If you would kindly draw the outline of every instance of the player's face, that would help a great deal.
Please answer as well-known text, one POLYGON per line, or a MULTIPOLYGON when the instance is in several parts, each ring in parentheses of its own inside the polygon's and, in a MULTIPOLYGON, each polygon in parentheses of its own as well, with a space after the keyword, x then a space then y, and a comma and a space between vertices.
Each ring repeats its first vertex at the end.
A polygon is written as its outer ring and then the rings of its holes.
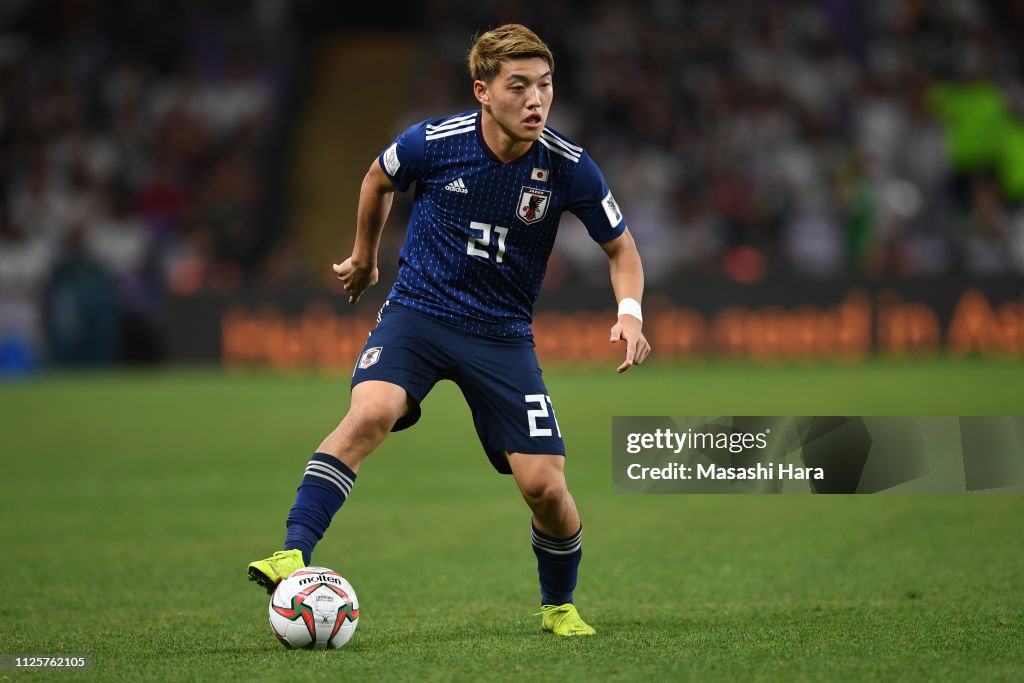
POLYGON ((540 58, 503 61, 501 70, 490 84, 476 81, 477 96, 506 134, 515 141, 532 142, 538 139, 544 127, 553 98, 553 86, 551 70, 547 62, 540 58))

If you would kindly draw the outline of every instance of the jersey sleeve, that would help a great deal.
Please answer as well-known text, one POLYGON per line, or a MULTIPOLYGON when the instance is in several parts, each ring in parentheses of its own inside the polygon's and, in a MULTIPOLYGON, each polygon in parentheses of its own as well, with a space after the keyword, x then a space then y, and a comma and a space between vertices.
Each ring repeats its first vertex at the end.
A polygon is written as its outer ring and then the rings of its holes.
POLYGON ((399 191, 404 191, 422 175, 424 164, 425 136, 426 120, 409 128, 405 131, 385 150, 378 156, 378 161, 382 169, 399 191))
POLYGON ((603 243, 619 237, 626 230, 626 222, 600 170, 585 151, 580 159, 574 176, 569 188, 568 209, 580 219, 595 242, 603 243))

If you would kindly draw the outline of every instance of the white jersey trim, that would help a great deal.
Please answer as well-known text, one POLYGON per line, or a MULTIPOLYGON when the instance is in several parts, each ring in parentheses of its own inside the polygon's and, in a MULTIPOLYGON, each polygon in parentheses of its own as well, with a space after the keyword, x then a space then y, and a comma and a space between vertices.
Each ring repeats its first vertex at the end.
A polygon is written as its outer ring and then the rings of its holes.
POLYGON ((437 133, 428 133, 425 137, 426 140, 434 140, 465 133, 475 131, 475 125, 463 128, 459 128, 452 130, 447 130, 437 133))
POLYGON ((582 147, 573 144, 556 134, 548 128, 545 127, 542 132, 542 136, 557 144, 568 151, 580 155, 584 152, 582 147))
POLYGON ((465 115, 446 120, 438 124, 428 124, 426 127, 427 134, 431 134, 454 128, 461 127, 475 119, 476 113, 465 115))
POLYGON ((542 136, 537 140, 554 153, 559 155, 576 163, 580 162, 580 157, 557 147, 542 136))

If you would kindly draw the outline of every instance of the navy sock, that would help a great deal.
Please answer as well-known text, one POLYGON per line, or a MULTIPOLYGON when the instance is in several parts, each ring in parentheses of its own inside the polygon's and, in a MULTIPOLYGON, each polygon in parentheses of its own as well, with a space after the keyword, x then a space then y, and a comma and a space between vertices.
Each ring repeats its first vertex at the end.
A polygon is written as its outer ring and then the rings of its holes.
POLYGON ((308 464, 297 492, 296 499, 287 519, 287 533, 284 550, 299 549, 302 553, 305 564, 310 565, 313 549, 322 538, 334 515, 349 496, 357 475, 340 460, 328 454, 314 453, 308 464))
POLYGON ((577 583, 578 569, 582 556, 582 527, 572 536, 565 538, 556 538, 543 533, 532 527, 532 546, 538 561, 538 572, 541 590, 542 605, 558 605, 573 602, 573 594, 577 583))

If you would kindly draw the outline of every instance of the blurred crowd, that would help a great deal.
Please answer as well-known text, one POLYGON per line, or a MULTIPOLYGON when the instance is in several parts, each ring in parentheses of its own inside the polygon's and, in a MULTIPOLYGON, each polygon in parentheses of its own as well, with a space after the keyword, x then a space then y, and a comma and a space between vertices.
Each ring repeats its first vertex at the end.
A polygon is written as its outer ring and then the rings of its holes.
MULTIPOLYGON (((307 69, 297 43, 314 38, 294 21, 298 12, 315 26, 319 10, 334 21, 315 32, 397 28, 417 42, 416 66, 402 127, 423 118, 475 108, 464 61, 473 33, 510 20, 527 23, 551 44, 556 56, 556 101, 550 124, 586 146, 603 170, 640 243, 650 285, 685 271, 753 283, 773 273, 914 277, 958 273, 981 276, 1024 273, 1024 84, 1021 73, 1024 3, 975 0, 644 0, 637 2, 562 0, 425 0, 395 21, 387 8, 340 11, 326 0, 228 0, 221 2, 58 0, 0 0, 0 365, 16 365, 45 344, 52 362, 146 361, 160 357, 157 321, 167 295, 234 290, 242 283, 270 280, 290 237, 286 189, 289 122, 299 101, 296 76, 307 69)), ((562 228, 549 278, 552 285, 576 273, 607 278, 602 254, 572 225, 562 228)))
POLYGON ((159 315, 167 294, 194 292, 203 285, 231 289, 248 274, 258 271, 281 232, 282 129, 286 120, 293 63, 281 2, 190 3, 8 0, 0 3, 0 346, 0 364, 16 366, 46 342, 49 360, 59 364, 150 361, 160 356, 159 315))
MULTIPOLYGON (((434 0, 427 12, 447 27, 425 40, 416 115, 472 106, 460 60, 473 30, 505 20, 525 20, 553 47, 556 55, 556 95, 551 124, 585 145, 602 168, 640 243, 651 282, 683 269, 722 275, 754 283, 767 273, 782 271, 822 277, 848 273, 900 277, 961 272, 979 275, 1024 273, 1024 82, 1020 76, 1024 3, 969 0, 716 0, 617 2, 482 3, 475 0, 434 0)), ((581 230, 560 236, 559 253, 569 263, 587 268, 602 255, 580 243, 581 230)))

